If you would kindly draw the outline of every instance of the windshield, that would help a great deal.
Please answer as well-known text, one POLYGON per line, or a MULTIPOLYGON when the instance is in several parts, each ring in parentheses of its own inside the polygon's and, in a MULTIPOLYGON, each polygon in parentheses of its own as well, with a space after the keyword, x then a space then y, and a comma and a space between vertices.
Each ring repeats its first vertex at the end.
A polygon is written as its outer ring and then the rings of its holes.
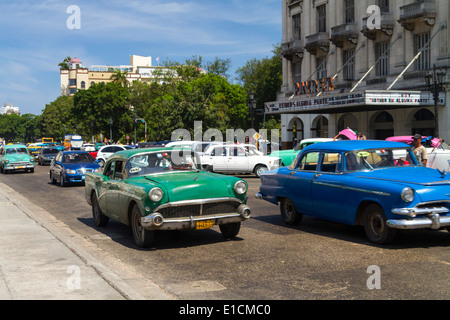
POLYGON ((25 148, 12 148, 10 149, 6 149, 5 152, 7 154, 27 154, 27 149, 25 148))
POLYGON ((69 154, 64 154, 63 158, 63 162, 64 164, 81 163, 89 163, 94 162, 94 159, 87 153, 67 153, 69 154))
POLYGON ((153 152, 135 155, 128 160, 126 167, 127 172, 131 177, 163 172, 186 171, 196 171, 199 163, 198 156, 193 152, 185 150, 183 151, 171 151, 153 152))
POLYGON ((59 152, 59 150, 55 148, 56 149, 43 149, 42 152, 44 154, 55 154, 59 152))
POLYGON ((386 149, 366 150, 362 150, 347 152, 344 157, 345 161, 345 171, 352 171, 373 170, 379 168, 393 167, 418 166, 418 163, 414 155, 410 152, 410 148, 397 148, 395 149, 386 149))

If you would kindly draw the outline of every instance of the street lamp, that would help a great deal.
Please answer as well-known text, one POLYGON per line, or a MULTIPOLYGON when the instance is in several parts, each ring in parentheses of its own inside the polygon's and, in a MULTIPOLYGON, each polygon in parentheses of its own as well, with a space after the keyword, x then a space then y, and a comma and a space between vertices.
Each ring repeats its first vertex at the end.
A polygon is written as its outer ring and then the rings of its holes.
POLYGON ((442 84, 444 83, 445 79, 446 71, 442 68, 437 68, 435 64, 433 66, 433 70, 425 75, 425 79, 430 91, 433 95, 434 104, 435 122, 435 137, 439 137, 439 127, 438 114, 439 92, 445 92, 445 89, 442 84))
POLYGON ((254 129, 254 115, 256 107, 256 102, 254 98, 254 93, 250 93, 249 96, 248 102, 248 107, 250 111, 251 117, 251 129, 254 129))
POLYGON ((113 121, 111 117, 109 118, 110 132, 110 140, 112 143, 112 127, 113 121))

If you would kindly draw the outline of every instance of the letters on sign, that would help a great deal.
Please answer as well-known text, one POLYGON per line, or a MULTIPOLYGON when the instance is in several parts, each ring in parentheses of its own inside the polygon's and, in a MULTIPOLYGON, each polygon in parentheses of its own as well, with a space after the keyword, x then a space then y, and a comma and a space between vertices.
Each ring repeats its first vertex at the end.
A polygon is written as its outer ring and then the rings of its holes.
POLYGON ((333 91, 335 89, 334 86, 334 80, 331 76, 331 78, 323 78, 320 80, 303 81, 303 82, 295 84, 295 95, 298 96, 305 94, 307 95, 312 94, 317 94, 320 92, 324 93, 325 92, 333 91))

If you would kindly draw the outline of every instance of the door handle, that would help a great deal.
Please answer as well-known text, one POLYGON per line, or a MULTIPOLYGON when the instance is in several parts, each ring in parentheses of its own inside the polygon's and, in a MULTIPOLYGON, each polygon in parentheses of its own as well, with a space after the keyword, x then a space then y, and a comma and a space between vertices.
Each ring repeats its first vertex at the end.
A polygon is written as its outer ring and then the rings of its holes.
POLYGON ((316 173, 318 174, 314 174, 314 178, 317 178, 321 176, 323 174, 320 173, 316 173))

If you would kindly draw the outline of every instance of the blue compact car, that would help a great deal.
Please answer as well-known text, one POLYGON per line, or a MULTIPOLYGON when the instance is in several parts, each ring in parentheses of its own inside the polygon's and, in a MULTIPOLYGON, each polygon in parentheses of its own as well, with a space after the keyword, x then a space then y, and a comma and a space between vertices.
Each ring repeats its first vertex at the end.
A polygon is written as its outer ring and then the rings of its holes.
POLYGON ((261 188, 256 197, 279 205, 282 218, 288 224, 298 224, 304 214, 349 225, 363 225, 366 235, 372 243, 385 244, 392 242, 398 229, 428 229, 435 230, 446 228, 450 231, 450 178, 445 172, 420 166, 411 150, 411 147, 403 143, 377 140, 349 140, 318 143, 310 146, 302 150, 290 166, 267 172, 261 175, 261 188))
POLYGON ((85 179, 85 172, 101 172, 101 169, 99 165, 87 151, 63 151, 58 153, 50 165, 50 179, 53 184, 59 183, 61 188, 70 183, 84 183, 85 179))

